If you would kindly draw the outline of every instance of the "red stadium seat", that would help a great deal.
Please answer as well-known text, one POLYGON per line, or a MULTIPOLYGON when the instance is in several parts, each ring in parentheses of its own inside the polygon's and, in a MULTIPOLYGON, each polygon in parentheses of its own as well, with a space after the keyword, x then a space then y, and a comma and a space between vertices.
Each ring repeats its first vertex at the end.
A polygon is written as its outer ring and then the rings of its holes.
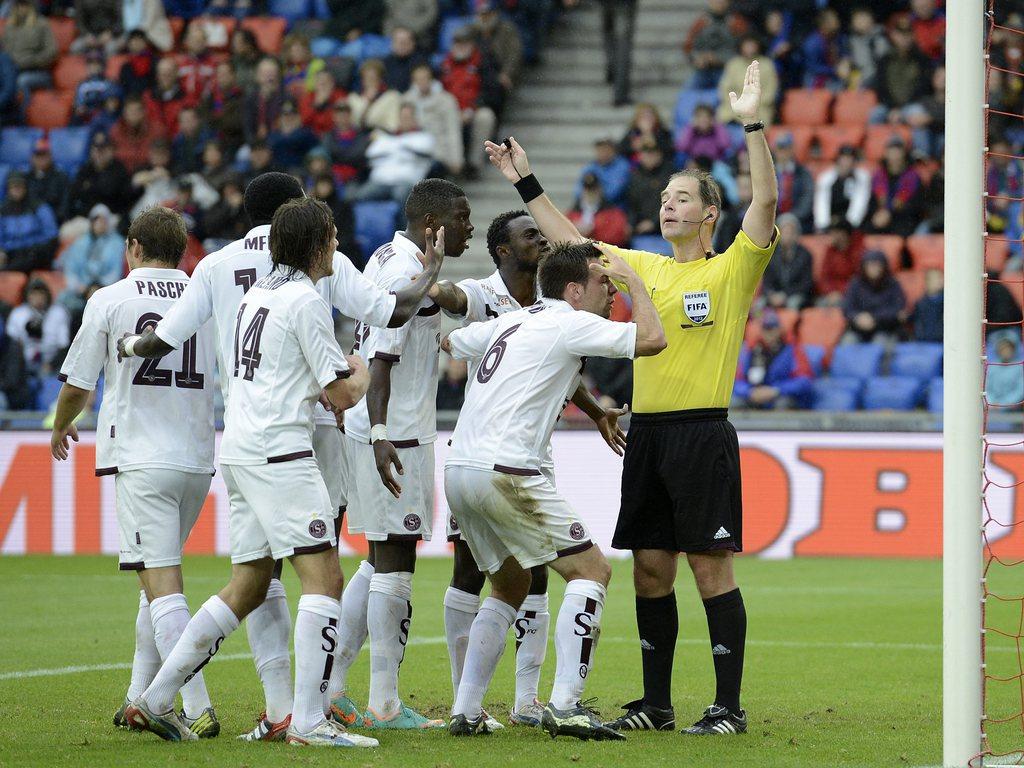
POLYGON ((986 271, 1002 272, 1009 255, 1010 240, 999 238, 987 238, 985 242, 985 267, 986 271))
POLYGON ((67 126, 71 113, 74 93, 66 91, 40 90, 33 93, 27 112, 27 122, 29 126, 48 129, 67 126))
POLYGON ((908 270, 894 275, 900 284, 906 297, 906 307, 908 311, 912 309, 925 293, 925 281, 924 272, 908 270))
POLYGON ((36 270, 31 273, 30 278, 32 280, 39 279, 46 283, 50 290, 52 295, 55 300, 64 290, 66 286, 66 281, 63 272, 56 270, 36 270))
POLYGON ((781 111, 781 119, 784 124, 793 125, 815 126, 827 124, 828 120, 828 111, 833 98, 830 91, 818 89, 791 89, 786 91, 781 111))
POLYGON ((27 281, 27 277, 24 273, 18 272, 6 272, 0 272, 0 301, 12 306, 21 305, 23 298, 23 294, 27 281))
POLYGON ((59 90, 74 91, 81 81, 85 79, 87 72, 85 56, 73 55, 68 54, 60 57, 53 70, 54 87, 59 90))
POLYGON ((900 271, 902 263, 902 253, 904 245, 904 239, 897 235, 879 235, 866 235, 864 238, 864 245, 867 250, 877 250, 884 253, 889 264, 890 270, 894 273, 900 271))
POLYGON ((879 161, 883 158, 886 144, 894 134, 900 136, 909 149, 911 137, 911 128, 901 125, 873 125, 868 127, 864 148, 864 157, 871 161, 879 161))
POLYGON ((865 126, 868 122, 871 114, 878 102, 875 91, 868 89, 853 91, 843 91, 837 94, 833 110, 833 123, 840 125, 865 126))
POLYGON ((844 125, 819 126, 815 131, 815 136, 820 152, 820 159, 830 161, 834 161, 842 147, 847 145, 859 148, 863 141, 865 132, 863 127, 844 125))
POLYGON ((774 125, 768 131, 768 138, 769 144, 773 149, 780 135, 788 134, 792 135, 795 157, 802 163, 806 162, 809 156, 811 143, 813 135, 813 129, 807 126, 791 125, 774 125))
POLYGON ((906 244, 915 271, 923 271, 929 269, 937 269, 942 270, 944 266, 944 236, 940 234, 929 234, 925 235, 913 235, 907 238, 906 244))
POLYGON ((802 310, 798 330, 798 341, 803 344, 820 345, 830 352, 839 341, 846 329, 846 321, 841 310, 836 307, 813 307, 802 310))
POLYGON ((49 17, 48 21, 55 40, 56 45, 60 54, 66 54, 77 35, 77 29, 74 19, 66 17, 49 17))
MULTIPOLYGON (((783 308, 774 310, 779 318, 784 338, 791 338, 800 316, 798 311, 787 308, 783 308)), ((761 338, 761 316, 749 318, 745 330, 745 342, 749 344, 754 344, 761 338)))
POLYGON ((812 272, 815 284, 818 284, 825 257, 830 241, 828 234, 811 234, 800 237, 800 243, 811 253, 812 259, 812 272))
POLYGON ((279 54, 287 23, 285 19, 277 17, 247 17, 242 22, 242 27, 251 31, 254 35, 261 50, 268 54, 275 55, 279 54))

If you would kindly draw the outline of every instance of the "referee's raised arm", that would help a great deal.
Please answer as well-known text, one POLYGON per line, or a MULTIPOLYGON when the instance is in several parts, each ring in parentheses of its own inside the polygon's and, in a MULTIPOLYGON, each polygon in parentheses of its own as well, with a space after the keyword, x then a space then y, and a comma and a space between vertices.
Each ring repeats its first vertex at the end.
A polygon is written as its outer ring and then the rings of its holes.
POLYGON ((743 92, 739 97, 732 91, 729 95, 732 109, 745 128, 745 141, 749 159, 752 190, 752 199, 744 216, 741 228, 757 247, 766 248, 770 243, 774 233, 778 194, 777 178, 772 157, 766 138, 763 123, 757 120, 760 98, 760 75, 759 64, 756 59, 747 67, 743 92))

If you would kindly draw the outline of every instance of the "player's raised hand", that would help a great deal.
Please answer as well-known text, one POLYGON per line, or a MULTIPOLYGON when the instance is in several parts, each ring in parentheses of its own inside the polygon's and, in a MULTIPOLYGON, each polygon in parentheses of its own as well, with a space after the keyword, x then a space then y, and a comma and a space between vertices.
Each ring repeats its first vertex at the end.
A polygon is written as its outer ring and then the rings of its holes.
POLYGON ((374 455, 377 469, 383 485, 395 498, 400 498, 402 489, 392 472, 392 465, 396 469, 398 475, 403 475, 404 471, 396 450, 393 444, 387 440, 378 440, 373 443, 374 455))
POLYGON ((54 458, 61 461, 68 460, 70 444, 68 438, 76 442, 80 441, 77 428, 73 423, 63 430, 53 429, 51 436, 51 453, 54 458))
POLYGON ((444 258, 445 253, 444 226, 437 228, 436 237, 433 230, 428 227, 425 231, 425 247, 422 261, 425 269, 429 270, 432 269, 439 270, 444 258))
POLYGON ((761 91, 759 61, 755 60, 746 69, 743 91, 739 96, 734 92, 729 93, 730 103, 734 113, 741 123, 750 123, 756 121, 758 117, 761 98, 761 91))
POLYGON ((629 405, 627 404, 622 408, 614 408, 606 409, 601 417, 595 420, 595 424, 601 435, 610 448, 619 456, 623 456, 626 443, 626 435, 618 424, 618 419, 629 413, 629 405))
POLYGON ((602 253, 601 259, 590 264, 591 270, 607 276, 612 280, 622 283, 628 283, 631 278, 636 277, 635 271, 607 245, 598 243, 593 243, 602 253))
POLYGON ((505 143, 499 144, 489 141, 485 141, 485 151, 491 163, 495 167, 504 175, 506 179, 514 183, 530 175, 531 173, 526 153, 513 137, 508 138, 509 147, 505 143))

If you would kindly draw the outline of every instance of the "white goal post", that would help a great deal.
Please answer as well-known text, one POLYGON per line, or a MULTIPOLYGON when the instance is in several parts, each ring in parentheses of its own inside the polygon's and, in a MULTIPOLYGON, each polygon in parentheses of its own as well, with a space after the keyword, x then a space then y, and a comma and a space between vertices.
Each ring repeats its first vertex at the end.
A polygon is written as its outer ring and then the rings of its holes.
POLYGON ((945 244, 944 375, 943 586, 943 766, 962 768, 981 751, 983 677, 981 664, 982 598, 982 398, 984 226, 983 174, 984 162, 985 0, 947 0, 947 73, 945 147, 945 244))

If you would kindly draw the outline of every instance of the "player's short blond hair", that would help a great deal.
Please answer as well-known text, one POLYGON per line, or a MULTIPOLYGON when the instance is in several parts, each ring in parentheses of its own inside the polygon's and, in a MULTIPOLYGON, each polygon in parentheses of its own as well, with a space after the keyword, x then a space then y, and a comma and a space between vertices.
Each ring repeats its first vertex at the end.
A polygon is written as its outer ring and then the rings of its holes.
POLYGON ((720 212, 722 208, 722 196, 721 189, 718 183, 709 172, 695 169, 686 169, 672 174, 669 179, 669 183, 680 178, 695 178, 698 183, 698 193, 704 207, 715 206, 720 212))

